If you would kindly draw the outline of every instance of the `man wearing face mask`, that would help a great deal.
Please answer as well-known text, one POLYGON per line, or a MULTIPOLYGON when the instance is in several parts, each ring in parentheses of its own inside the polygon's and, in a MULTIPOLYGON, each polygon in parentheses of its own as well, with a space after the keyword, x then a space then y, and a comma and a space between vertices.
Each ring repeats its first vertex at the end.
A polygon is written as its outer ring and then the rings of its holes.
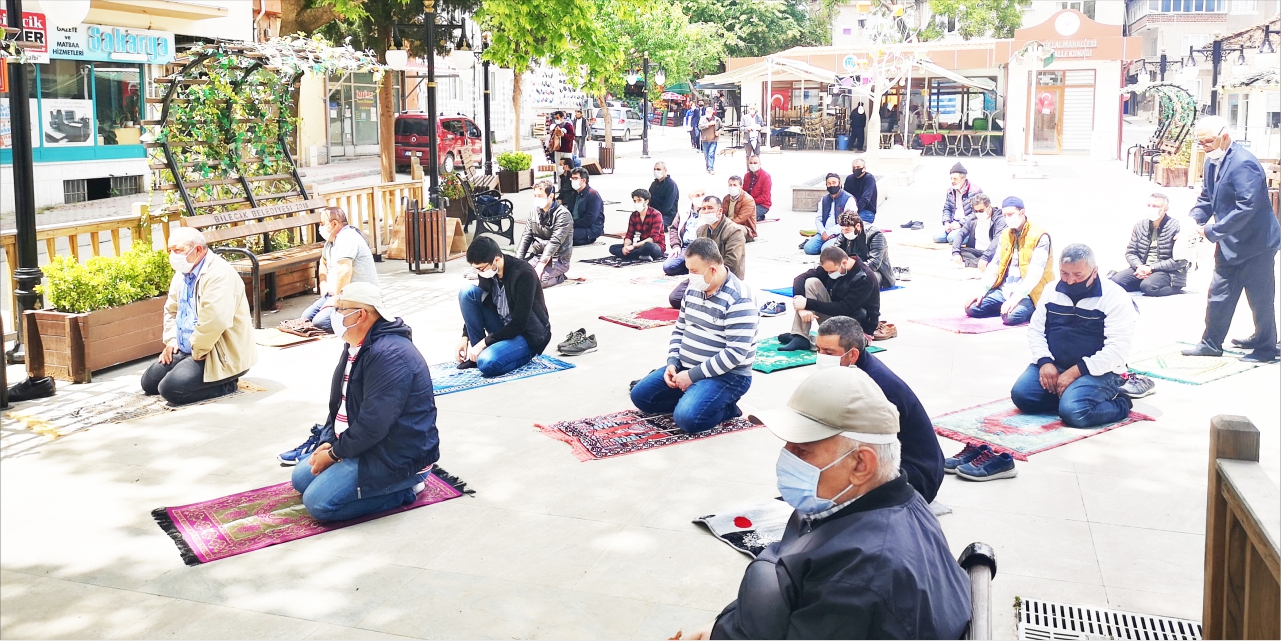
POLYGON ((944 458, 930 418, 912 389, 883 363, 873 355, 865 352, 867 338, 858 322, 846 316, 835 316, 825 321, 819 326, 816 344, 818 349, 817 362, 818 370, 833 367, 856 367, 868 375, 897 409, 899 424, 898 440, 901 446, 902 470, 908 482, 928 503, 934 500, 944 475, 944 458))
POLYGON ((828 247, 820 256, 820 265, 797 276, 794 280, 793 290, 794 322, 791 333, 778 336, 780 344, 779 351, 794 351, 815 349, 810 339, 810 328, 815 321, 821 323, 834 316, 846 316, 856 319, 868 334, 875 333, 879 323, 879 289, 874 273, 856 257, 851 257, 838 247, 828 247))
POLYGON ((970 621, 970 580, 952 556, 945 535, 926 503, 899 471, 898 413, 873 380, 856 366, 820 370, 799 384, 785 408, 750 417, 785 442, 775 469, 782 498, 795 509, 780 541, 769 545, 747 566, 735 601, 726 606, 711 624, 680 639, 959 639, 970 621))
POLYGON ((666 275, 671 276, 683 275, 688 273, 685 263, 684 251, 698 236, 698 229, 702 224, 699 213, 699 209, 705 196, 705 190, 697 188, 689 194, 689 202, 688 207, 684 212, 680 213, 668 230, 667 242, 668 256, 663 265, 663 270, 666 275))
POLYGON ((650 199, 649 206, 660 212, 665 229, 670 227, 677 216, 680 203, 680 194, 678 184, 668 175, 666 163, 660 161, 655 163, 653 171, 654 179, 649 187, 650 199))
POLYGON ((764 124, 759 115, 757 107, 753 105, 748 108, 748 111, 741 124, 741 129, 746 132, 744 143, 744 150, 748 160, 750 169, 751 158, 759 155, 760 151, 764 127, 764 124))
POLYGON ((865 105, 861 103, 850 113, 851 148, 858 151, 865 151, 867 117, 865 105))
POLYGON ((841 186, 841 177, 835 173, 828 173, 825 179, 827 194, 821 199, 815 220, 816 234, 800 244, 804 254, 817 255, 824 249, 839 243, 841 232, 839 221, 840 214, 844 212, 853 212, 858 215, 857 200, 849 193, 844 191, 841 186))
MULTIPOLYGON (((716 247, 724 266, 740 280, 745 279, 746 269, 745 247, 747 234, 745 229, 729 220, 722 213, 722 204, 720 198, 713 196, 706 196, 702 201, 698 220, 697 237, 711 240, 716 247)), ((685 293, 691 281, 686 280, 677 285, 669 295, 669 303, 673 308, 680 309, 685 293)))
POLYGON ((994 257, 999 244, 997 240, 1006 227, 1005 217, 995 212, 989 197, 981 192, 970 197, 969 202, 972 214, 963 220, 963 230, 961 236, 953 241, 953 260, 958 268, 977 267, 980 272, 985 270, 994 257))
POLYGON ((463 287, 458 295, 464 323, 463 335, 455 353, 459 369, 477 368, 484 377, 493 377, 508 373, 530 362, 534 356, 543 352, 551 340, 551 326, 540 280, 533 267, 523 260, 509 259, 500 250, 496 242, 486 235, 474 239, 467 251, 467 261, 477 270, 478 284, 463 287))
POLYGON ((756 204, 756 218, 757 222, 765 221, 766 214, 772 206, 772 177, 761 166, 761 160, 759 156, 753 155, 748 157, 748 172, 744 178, 744 188, 756 204))
POLYGON ((851 256, 856 256, 874 273, 880 290, 886 290, 895 286, 896 281, 893 268, 888 257, 889 245, 882 232, 874 227, 869 227, 860 216, 851 212, 843 212, 839 221, 843 232, 837 246, 851 256))
POLYGON ((1281 245, 1281 230, 1269 197, 1263 170, 1258 160, 1247 148, 1233 142, 1228 124, 1222 117, 1210 116, 1198 121, 1196 132, 1197 142, 1206 153, 1203 187, 1190 215, 1199 226, 1193 231, 1216 245, 1214 270, 1209 289, 1206 313, 1206 327, 1199 345, 1182 354, 1201 356, 1223 356, 1222 344, 1226 337, 1241 293, 1244 289, 1253 317, 1255 332, 1249 338, 1231 340, 1235 347, 1254 350, 1242 359, 1248 362, 1273 362, 1281 355, 1274 307, 1276 299, 1275 260, 1281 245))
POLYGON ((533 188, 534 206, 529 215, 516 254, 518 258, 528 261, 534 268, 543 288, 555 286, 563 282, 571 265, 573 221, 569 211, 558 202, 552 199, 553 189, 551 181, 541 181, 533 188))
POLYGON ((722 214, 731 221, 743 227, 746 232, 746 242, 752 242, 757 238, 756 221, 756 205, 754 199, 743 190, 741 176, 731 176, 728 180, 728 192, 722 202, 722 214))
POLYGON ((665 239, 662 215, 650 205, 651 195, 647 190, 637 189, 632 192, 633 212, 630 216, 623 243, 613 245, 608 249, 612 255, 623 260, 657 260, 663 258, 665 250, 665 239))
POLYGON ((570 210, 573 221, 573 246, 589 245, 595 242, 603 233, 604 221, 603 200, 598 192, 589 186, 589 172, 582 167, 571 170, 571 189, 576 193, 574 205, 570 210))
POLYGON ((713 428, 723 422, 742 415, 736 403, 749 389, 752 379, 751 366, 754 359, 759 316, 751 289, 729 270, 713 240, 700 237, 686 249, 686 264, 690 273, 687 292, 682 297, 678 318, 670 339, 666 367, 655 370, 637 382, 631 392, 631 400, 637 409, 650 413, 672 413, 675 424, 685 433, 699 433, 713 428))
POLYGON ((589 134, 589 129, 588 124, 582 109, 576 109, 571 123, 576 133, 575 142, 575 152, 580 158, 586 156, 586 145, 589 134))
POLYGON ((871 224, 875 219, 877 208, 878 194, 875 177, 866 170, 866 160, 857 157, 852 163, 852 173, 844 179, 844 191, 854 197, 859 215, 866 223, 871 224))
POLYGON ((1160 297, 1181 293, 1185 284, 1189 260, 1182 257, 1185 244, 1180 239, 1180 223, 1167 215, 1169 200, 1163 193, 1154 193, 1148 198, 1148 216, 1134 225, 1125 256, 1130 267, 1112 275, 1111 279, 1128 292, 1141 291, 1145 296, 1160 297))
POLYGON ((320 443, 292 473, 292 484, 310 515, 320 521, 343 521, 408 505, 425 489, 425 478, 439 458, 439 437, 436 425, 437 412, 429 367, 412 341, 410 328, 389 312, 382 303, 378 288, 366 283, 353 283, 338 297, 334 314, 345 344, 332 380, 326 424, 316 427, 313 438, 320 443))
POLYGON ((1052 246, 1049 234, 1028 220, 1023 202, 1020 198, 1011 196, 1002 201, 1002 211, 1007 227, 1000 235, 996 259, 989 264, 982 278, 982 291, 965 305, 966 315, 974 318, 1001 317, 1004 324, 1010 326, 1025 324, 1032 315, 1044 289, 1054 278, 1054 268, 1050 261, 1052 246))
POLYGON ((171 405, 181 405, 231 394, 237 389, 238 380, 257 360, 252 323, 244 283, 234 268, 218 255, 209 251, 203 234, 194 228, 180 227, 171 232, 167 250, 170 263, 174 270, 164 311, 163 349, 158 359, 142 374, 141 387, 147 396, 159 394, 171 405))
POLYGON ((572 158, 574 154, 576 134, 575 128, 573 124, 567 120, 563 111, 558 111, 553 114, 553 127, 560 130, 562 133, 560 137, 559 146, 553 150, 554 154, 553 159, 557 162, 563 158, 572 158))
POLYGON ((335 298, 350 282, 364 282, 379 286, 376 268, 371 251, 359 230, 349 225, 345 211, 337 207, 329 207, 322 210, 319 232, 325 242, 319 267, 320 289, 320 298, 302 313, 302 319, 311 321, 314 326, 328 333, 335 333, 330 322, 335 298))
POLYGON ((970 197, 975 194, 982 193, 982 189, 972 183, 968 179, 968 171, 959 161, 950 170, 950 185, 942 211, 942 231, 934 236, 935 243, 953 243, 963 232, 962 228, 965 219, 973 214, 970 208, 970 197))

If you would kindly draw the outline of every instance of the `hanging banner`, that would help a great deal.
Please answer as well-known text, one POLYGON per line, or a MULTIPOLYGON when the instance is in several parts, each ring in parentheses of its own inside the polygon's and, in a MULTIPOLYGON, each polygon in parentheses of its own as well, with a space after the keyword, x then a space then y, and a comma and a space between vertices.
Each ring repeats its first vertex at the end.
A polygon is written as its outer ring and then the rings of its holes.
MULTIPOLYGON (((48 40, 49 36, 46 25, 46 18, 44 13, 22 12, 23 20, 24 39, 29 42, 40 43, 39 47, 27 48, 25 52, 29 61, 36 64, 48 63, 50 59, 48 40)), ((7 13, 6 9, 0 9, 0 24, 7 26, 7 13)))
POLYGON ((73 27, 56 27, 53 39, 51 54, 53 58, 114 62, 128 62, 150 64, 167 64, 175 59, 175 43, 174 34, 169 32, 111 27, 97 25, 81 24, 73 27))

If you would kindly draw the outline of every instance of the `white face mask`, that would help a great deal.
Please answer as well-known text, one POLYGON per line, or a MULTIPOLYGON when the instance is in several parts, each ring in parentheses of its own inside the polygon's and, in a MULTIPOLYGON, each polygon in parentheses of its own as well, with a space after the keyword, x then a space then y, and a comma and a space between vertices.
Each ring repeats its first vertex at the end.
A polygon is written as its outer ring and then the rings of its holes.
POLYGON ((749 170, 753 172, 755 172, 759 170, 760 166, 759 164, 754 163, 749 165, 749 170))
POLYGON ((827 276, 828 275, 830 279, 834 280, 838 279, 844 275, 843 273, 839 271, 833 272, 828 272, 827 276))
POLYGON ((498 272, 496 268, 492 268, 488 270, 478 270, 477 275, 482 278, 490 279, 496 277, 498 272))
POLYGON ((728 195, 732 198, 737 198, 741 193, 741 188, 736 186, 728 187, 728 195))
POLYGON ((319 233, 323 240, 327 241, 330 240, 330 234, 329 230, 328 225, 322 225, 319 229, 319 233))
POLYGON ((1222 160, 1222 159, 1226 154, 1226 149, 1216 149, 1205 153, 1207 157, 1210 161, 1217 163, 1222 160))
POLYGON ((696 291, 705 292, 711 287, 711 283, 707 280, 703 274, 695 274, 691 273, 689 276, 689 280, 688 289, 696 291))
POLYGON ((645 201, 639 202, 633 202, 633 208, 635 212, 644 212, 648 209, 648 205, 645 201))
POLYGON ((574 190, 580 190, 583 185, 583 181, 576 179, 571 179, 571 185, 574 190))
POLYGON ((548 206, 550 202, 550 199, 545 197, 541 198, 536 197, 534 200, 534 203, 537 208, 541 210, 545 210, 548 206))
POLYGON ((341 336, 349 345, 356 346, 356 343, 347 340, 345 335, 354 325, 348 325, 346 321, 347 318, 356 316, 361 310, 356 310, 343 314, 338 312, 334 312, 335 315, 339 316, 339 321, 338 325, 342 328, 341 336))
POLYGON ((662 170, 654 170, 653 174, 656 180, 661 180, 664 178, 665 174, 662 170))
POLYGON ((817 354, 817 369, 821 370, 840 366, 842 356, 823 354, 817 354))
POLYGON ((855 239, 858 235, 858 231, 853 231, 849 232, 843 232, 842 234, 844 238, 851 240, 855 239))
POLYGON ((1165 213, 1163 208, 1149 207, 1148 212, 1148 218, 1153 222, 1159 221, 1163 217, 1165 213))
POLYGON ((195 264, 188 261, 191 252, 183 254, 176 254, 170 253, 168 257, 171 266, 176 273, 188 274, 194 269, 195 264))
POLYGON ((1007 226, 1013 229, 1017 230, 1022 227, 1026 220, 1025 216, 1020 214, 1021 215, 1007 216, 1006 219, 1007 226))

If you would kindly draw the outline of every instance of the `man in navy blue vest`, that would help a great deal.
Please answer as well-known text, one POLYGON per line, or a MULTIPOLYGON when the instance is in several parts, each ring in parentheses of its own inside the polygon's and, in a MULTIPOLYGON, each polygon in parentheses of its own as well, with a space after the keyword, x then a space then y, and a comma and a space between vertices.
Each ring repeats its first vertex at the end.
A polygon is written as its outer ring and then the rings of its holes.
POLYGON ((802 243, 801 247, 807 255, 818 255, 827 247, 837 245, 841 239, 842 229, 839 223, 840 216, 843 212, 850 211, 858 214, 858 205, 854 196, 843 190, 841 177, 835 173, 827 173, 825 181, 828 194, 823 196, 820 202, 815 220, 816 234, 802 243))
POLYGON ((1235 347, 1254 350, 1242 360, 1253 362, 1273 362, 1280 353, 1274 307, 1276 297, 1275 258, 1281 246, 1281 228, 1268 196, 1265 175, 1257 158, 1248 150, 1232 141, 1228 123, 1222 117, 1210 116, 1198 121, 1195 136, 1207 157, 1201 194, 1189 215, 1201 226, 1193 229, 1216 245, 1214 270, 1208 293, 1205 330, 1200 344, 1182 354, 1201 356, 1222 356, 1225 339, 1241 293, 1244 289, 1253 316, 1255 331, 1251 337, 1231 341, 1235 347))

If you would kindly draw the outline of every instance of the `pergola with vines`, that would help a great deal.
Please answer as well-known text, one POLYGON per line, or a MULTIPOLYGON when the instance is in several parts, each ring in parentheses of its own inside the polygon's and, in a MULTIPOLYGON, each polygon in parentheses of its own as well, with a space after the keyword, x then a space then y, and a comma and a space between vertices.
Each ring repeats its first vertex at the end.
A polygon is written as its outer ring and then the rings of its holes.
POLYGON ((1141 83, 1128 86, 1122 91, 1144 94, 1152 93, 1156 95, 1158 106, 1158 131, 1164 132, 1161 143, 1167 143, 1175 148, 1181 148, 1182 144, 1191 133, 1198 114, 1196 99, 1187 89, 1175 83, 1169 82, 1159 82, 1157 83, 1141 83))

